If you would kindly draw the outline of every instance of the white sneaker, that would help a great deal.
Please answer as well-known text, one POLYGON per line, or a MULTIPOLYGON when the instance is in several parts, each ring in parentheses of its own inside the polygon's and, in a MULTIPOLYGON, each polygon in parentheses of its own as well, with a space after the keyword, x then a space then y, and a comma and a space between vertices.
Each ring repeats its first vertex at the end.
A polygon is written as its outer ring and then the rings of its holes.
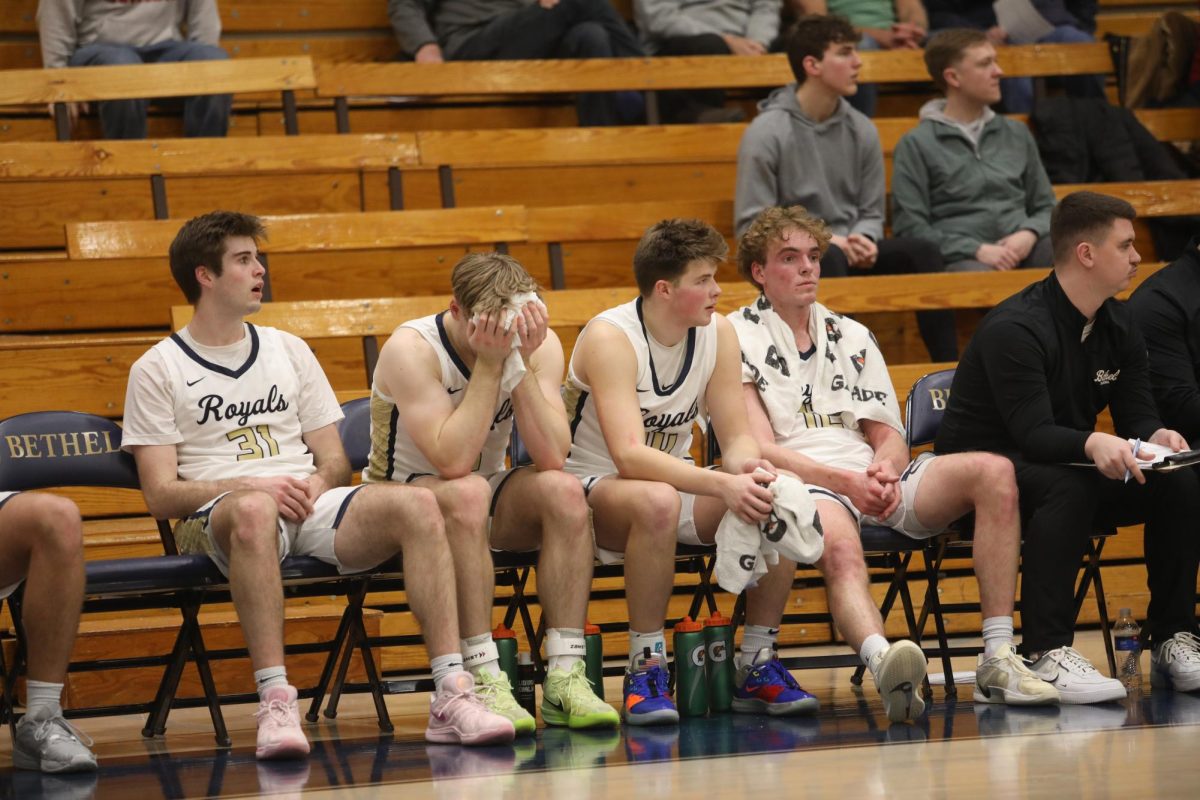
POLYGON ((920 647, 910 640, 898 640, 890 645, 882 654, 877 669, 873 672, 877 688, 881 696, 888 719, 893 722, 915 721, 924 711, 925 705, 921 694, 927 669, 927 661, 920 647))
POLYGON ((1040 705, 1055 704, 1059 702, 1058 690, 1029 669, 1026 661, 1017 654, 1010 643, 1004 643, 992 658, 986 658, 981 654, 977 660, 976 679, 973 697, 976 702, 987 703, 1002 703, 1014 705, 1040 705))
POLYGON ((1126 690, 1119 680, 1103 677, 1088 660, 1072 647, 1066 646, 1045 652, 1030 668, 1038 677, 1051 684, 1057 689, 1061 704, 1085 704, 1117 701, 1126 698, 1126 690))
POLYGON ((1170 687, 1182 692, 1190 692, 1200 689, 1200 638, 1188 632, 1180 632, 1153 647, 1151 659, 1151 685, 1156 688, 1163 687, 1170 687))

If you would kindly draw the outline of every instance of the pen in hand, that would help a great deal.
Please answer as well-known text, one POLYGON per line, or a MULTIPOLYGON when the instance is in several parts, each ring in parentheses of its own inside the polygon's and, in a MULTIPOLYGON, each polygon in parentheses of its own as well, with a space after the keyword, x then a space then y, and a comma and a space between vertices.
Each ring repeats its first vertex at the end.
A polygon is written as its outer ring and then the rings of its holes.
MULTIPOLYGON (((1140 438, 1134 440, 1132 447, 1132 454, 1135 459, 1137 458, 1142 442, 1140 438)), ((1131 476, 1131 470, 1127 468, 1124 477, 1124 482, 1127 483, 1131 476)))

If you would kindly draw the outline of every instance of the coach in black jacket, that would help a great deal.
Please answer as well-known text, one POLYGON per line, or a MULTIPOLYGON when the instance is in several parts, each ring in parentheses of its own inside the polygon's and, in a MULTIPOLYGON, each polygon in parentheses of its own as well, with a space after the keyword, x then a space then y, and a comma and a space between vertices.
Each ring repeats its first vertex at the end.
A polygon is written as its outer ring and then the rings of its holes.
POLYGON ((1164 421, 1188 439, 1194 447, 1200 447, 1200 236, 1195 236, 1188 244, 1182 256, 1147 280, 1133 294, 1128 304, 1147 344, 1151 385, 1164 421))
POLYGON ((1151 600, 1144 632, 1156 646, 1153 661, 1155 683, 1167 680, 1184 690, 1200 688, 1200 639, 1196 639, 1195 594, 1200 552, 1200 481, 1192 468, 1148 477, 1140 470, 1127 437, 1184 449, 1187 442, 1161 422, 1151 393, 1145 345, 1127 307, 1111 298, 1129 285, 1140 259, 1133 244, 1133 208, 1120 199, 1079 191, 1061 200, 1050 221, 1056 268, 1049 277, 1001 303, 983 321, 960 361, 936 444, 936 452, 987 450, 1007 455, 1014 463, 1025 527, 1022 591, 1023 645, 1039 675, 1057 686, 1063 703, 1104 702, 1126 696, 1120 682, 1101 676, 1072 646, 1074 623, 1073 588, 1088 537, 1095 526, 1145 523, 1145 545, 1151 600), (1118 436, 1094 431, 1097 414, 1109 406, 1118 436), (1067 464, 1094 461, 1095 468, 1067 464))

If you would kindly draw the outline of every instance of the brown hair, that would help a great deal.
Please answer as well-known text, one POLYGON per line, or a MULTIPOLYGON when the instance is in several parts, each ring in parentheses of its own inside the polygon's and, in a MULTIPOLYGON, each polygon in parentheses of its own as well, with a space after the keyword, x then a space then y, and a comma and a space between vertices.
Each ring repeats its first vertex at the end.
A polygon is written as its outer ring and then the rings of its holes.
POLYGON ((716 264, 723 262, 728 254, 728 246, 721 234, 708 223, 698 219, 669 219, 658 222, 646 231, 639 243, 633 259, 635 279, 642 296, 650 296, 659 280, 676 281, 686 272, 689 264, 697 260, 706 260, 716 264))
POLYGON ((1051 216, 1050 233, 1055 265, 1067 262, 1076 245, 1081 241, 1096 243, 1105 235, 1116 219, 1135 220, 1136 212, 1132 205, 1123 199, 1088 191, 1078 191, 1063 197, 1055 207, 1051 216))
POLYGON ((812 215, 801 205, 787 207, 769 207, 758 214, 739 239, 737 259, 739 275, 758 288, 763 288, 753 277, 752 266, 755 262, 765 266, 768 250, 772 244, 781 241, 788 230, 797 230, 810 235, 815 240, 822 256, 826 251, 831 240, 831 231, 822 219, 812 215))
POLYGON ((451 277, 453 295, 465 314, 469 317, 474 314, 497 311, 515 294, 540 291, 540 287, 519 262, 511 256, 495 252, 475 252, 466 254, 454 266, 451 277))
POLYGON ((952 28, 937 32, 926 42, 924 53, 924 60, 931 79, 937 88, 944 94, 948 88, 944 76, 944 71, 959 64, 962 60, 967 50, 978 45, 987 44, 989 40, 984 31, 964 28, 952 28))
POLYGON ((226 249, 226 240, 232 237, 244 236, 253 238, 256 245, 267 237, 261 218, 239 212, 225 211, 214 211, 194 218, 185 223, 176 235, 169 249, 169 261, 171 273, 189 303, 194 304, 198 302, 201 292, 195 273, 196 267, 205 266, 214 276, 221 276, 223 268, 222 262, 226 249))
POLYGON ((787 52, 788 60, 797 83, 802 85, 807 77, 803 62, 805 58, 811 56, 820 61, 831 44, 857 43, 861 37, 850 22, 844 17, 836 15, 806 15, 799 18, 790 30, 787 40, 787 52))

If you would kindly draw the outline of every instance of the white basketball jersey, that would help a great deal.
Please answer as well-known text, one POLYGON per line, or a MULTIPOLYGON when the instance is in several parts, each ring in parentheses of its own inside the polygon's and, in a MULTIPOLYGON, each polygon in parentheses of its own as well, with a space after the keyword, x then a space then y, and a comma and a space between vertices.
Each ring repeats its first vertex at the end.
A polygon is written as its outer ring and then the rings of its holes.
MULTIPOLYGON (((705 393, 716 362, 717 332, 715 315, 708 325, 689 329, 687 336, 671 349, 652 343, 642 319, 642 299, 638 299, 601 313, 587 324, 580 338, 600 319, 623 331, 633 348, 638 366, 636 385, 647 445, 689 462, 693 460, 690 454, 693 425, 706 420, 705 393), (653 355, 656 350, 661 357, 665 352, 674 369, 663 370, 664 364, 653 355)), ((605 475, 617 472, 600 427, 591 388, 580 381, 575 370, 573 354, 564 391, 564 399, 572 431, 572 446, 564 469, 578 475, 605 475)))
MULTIPOLYGON (((367 468, 363 472, 364 481, 374 482, 389 480, 407 482, 423 475, 437 475, 437 470, 417 447, 401 421, 394 401, 373 386, 371 396, 371 451, 367 468)), ((404 323, 401 327, 414 330, 433 348, 440 366, 442 383, 455 409, 461 403, 471 375, 470 370, 454 348, 446 332, 442 313, 404 323)), ((510 393, 500 391, 493 419, 481 454, 474 467, 474 472, 489 475, 504 469, 506 452, 513 424, 513 413, 510 393)))
MULTIPOLYGON (((176 446, 179 477, 186 480, 216 480, 240 477, 308 476, 316 471, 313 456, 302 439, 303 432, 299 402, 302 390, 299 377, 284 342, 285 333, 276 329, 246 324, 250 344, 248 356, 240 366, 228 367, 207 361, 175 333, 154 346, 166 368, 174 406, 174 423, 182 439, 176 446)), ((125 444, 144 443, 135 436, 127 437, 125 444)))

